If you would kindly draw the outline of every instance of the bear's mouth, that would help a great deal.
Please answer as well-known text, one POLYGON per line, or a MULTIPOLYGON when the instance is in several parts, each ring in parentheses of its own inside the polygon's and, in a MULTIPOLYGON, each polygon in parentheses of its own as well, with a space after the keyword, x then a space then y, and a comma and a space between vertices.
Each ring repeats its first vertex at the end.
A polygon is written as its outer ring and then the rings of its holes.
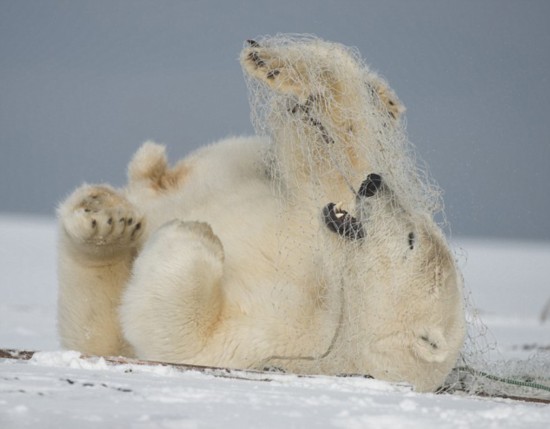
POLYGON ((323 218, 326 225, 330 230, 348 239, 355 240, 364 239, 364 231, 361 222, 341 208, 341 204, 329 203, 323 209, 323 218))

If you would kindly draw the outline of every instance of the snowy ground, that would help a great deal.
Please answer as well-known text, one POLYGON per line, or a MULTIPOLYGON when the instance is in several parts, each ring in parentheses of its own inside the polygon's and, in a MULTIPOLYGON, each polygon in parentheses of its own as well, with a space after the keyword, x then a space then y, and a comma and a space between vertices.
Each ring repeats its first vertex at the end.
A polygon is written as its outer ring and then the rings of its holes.
MULTIPOLYGON (((222 379, 196 372, 178 373, 167 368, 126 366, 108 367, 103 361, 91 362, 80 359, 74 352, 60 351, 55 330, 55 226, 52 220, 0 216, 0 347, 51 351, 39 354, 29 362, 0 360, 0 428, 38 427, 42 428, 87 427, 185 428, 252 427, 270 428, 317 427, 354 428, 484 428, 549 428, 550 406, 527 403, 450 395, 417 394, 404 385, 396 386, 378 381, 353 378, 274 376, 271 382, 222 379)), ((541 324, 539 316, 550 295, 550 244, 460 240, 458 250, 467 285, 479 314, 489 328, 488 340, 497 342, 499 351, 506 357, 528 358, 533 350, 550 348, 550 321, 541 324)))

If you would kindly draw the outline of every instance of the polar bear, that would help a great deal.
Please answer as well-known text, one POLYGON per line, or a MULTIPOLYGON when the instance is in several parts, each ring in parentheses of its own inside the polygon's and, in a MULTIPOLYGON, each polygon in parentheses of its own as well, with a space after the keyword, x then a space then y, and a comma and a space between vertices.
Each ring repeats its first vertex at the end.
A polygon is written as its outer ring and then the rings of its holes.
POLYGON ((390 138, 402 136, 401 114, 405 109, 388 85, 343 46, 308 37, 281 44, 268 37, 259 42, 247 41, 240 58, 246 77, 268 95, 264 118, 268 136, 232 138, 201 148, 173 166, 168 165, 164 146, 147 141, 128 164, 128 185, 122 190, 106 185, 82 185, 59 206, 59 266, 58 325, 62 346, 91 354, 133 356, 150 360, 253 369, 276 367, 290 372, 333 374, 367 374, 380 379, 409 382, 419 391, 437 390, 454 365, 464 339, 464 314, 461 295, 462 281, 443 234, 426 208, 409 196, 420 186, 415 176, 399 181, 393 161, 390 138))

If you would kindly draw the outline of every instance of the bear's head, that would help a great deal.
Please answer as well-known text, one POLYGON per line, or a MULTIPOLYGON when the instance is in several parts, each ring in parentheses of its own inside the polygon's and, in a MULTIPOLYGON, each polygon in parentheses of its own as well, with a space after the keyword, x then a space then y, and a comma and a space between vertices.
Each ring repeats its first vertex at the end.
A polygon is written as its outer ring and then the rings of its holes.
MULTIPOLYGON (((417 365, 419 370, 434 365, 434 372, 448 373, 456 361, 464 336, 464 318, 462 304, 462 279, 455 265, 454 258, 439 227, 426 213, 412 211, 401 204, 397 196, 379 174, 370 174, 357 190, 354 216, 343 209, 339 204, 330 203, 323 208, 323 219, 333 244, 328 264, 336 262, 338 266, 332 268, 333 281, 340 281, 347 300, 346 305, 354 319, 351 336, 365 347, 360 353, 366 361, 373 360, 373 374, 398 380, 400 372, 410 374, 403 366, 417 365)), ((422 385, 423 381, 408 379, 415 385, 422 385)))

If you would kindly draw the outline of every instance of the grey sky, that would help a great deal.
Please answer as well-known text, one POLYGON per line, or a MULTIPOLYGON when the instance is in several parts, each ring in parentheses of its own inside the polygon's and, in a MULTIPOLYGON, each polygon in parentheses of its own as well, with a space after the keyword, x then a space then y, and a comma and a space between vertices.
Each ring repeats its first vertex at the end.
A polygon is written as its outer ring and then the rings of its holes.
POLYGON ((244 39, 281 32, 312 33, 322 38, 358 47, 368 63, 386 77, 406 105, 409 136, 445 193, 446 213, 454 235, 550 239, 550 2, 542 0, 380 1, 265 0, 243 1, 0 1, 0 212, 53 214, 56 204, 81 182, 107 182, 123 186, 127 161, 141 143, 149 138, 167 144, 173 161, 197 147, 228 135, 251 134, 246 88, 237 59, 244 39))

